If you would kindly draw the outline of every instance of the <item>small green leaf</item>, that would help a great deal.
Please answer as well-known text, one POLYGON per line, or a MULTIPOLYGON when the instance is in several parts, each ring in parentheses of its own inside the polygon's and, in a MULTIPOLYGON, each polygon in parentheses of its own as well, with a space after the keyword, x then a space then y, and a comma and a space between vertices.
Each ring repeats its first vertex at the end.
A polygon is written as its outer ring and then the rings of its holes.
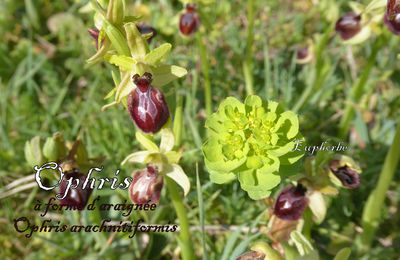
POLYGON ((172 47, 172 45, 168 43, 164 43, 166 44, 163 44, 157 48, 153 50, 145 56, 145 59, 144 59, 146 63, 152 66, 157 66, 161 60, 165 58, 165 57, 170 51, 172 47))

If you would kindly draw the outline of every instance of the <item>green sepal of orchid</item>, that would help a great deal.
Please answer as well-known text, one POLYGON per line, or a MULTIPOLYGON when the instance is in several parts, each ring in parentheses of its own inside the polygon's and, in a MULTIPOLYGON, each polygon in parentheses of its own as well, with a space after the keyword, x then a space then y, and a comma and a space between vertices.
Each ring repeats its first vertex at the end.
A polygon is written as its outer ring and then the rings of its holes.
POLYGON ((138 60, 144 58, 149 51, 149 49, 147 41, 143 38, 138 29, 135 23, 125 23, 124 26, 126 34, 128 44, 130 52, 130 56, 138 60))
POLYGON ((152 141, 151 140, 151 136, 149 135, 143 134, 142 132, 138 131, 135 134, 136 139, 141 145, 144 148, 148 151, 151 152, 159 152, 159 149, 157 145, 152 141))
POLYGON ((135 86, 131 79, 131 74, 127 72, 123 75, 121 82, 117 87, 115 94, 115 101, 118 103, 120 103, 122 99, 128 96, 135 88, 135 86))
POLYGON ((187 176, 183 170, 178 164, 181 154, 172 150, 175 144, 175 139, 172 130, 169 128, 163 128, 161 131, 161 137, 160 146, 158 146, 151 140, 152 136, 144 134, 138 131, 136 133, 136 140, 147 150, 133 153, 129 155, 122 161, 122 165, 128 162, 146 164, 150 163, 157 166, 160 174, 172 179, 183 189, 185 197, 190 189, 190 182, 187 176))
POLYGON ((103 61, 104 56, 107 54, 111 46, 111 43, 110 43, 106 40, 101 46, 95 54, 87 60, 87 63, 90 65, 92 65, 100 62, 103 61))
POLYGON ((322 223, 325 218, 327 210, 327 206, 323 196, 321 192, 317 191, 313 191, 308 197, 309 201, 308 207, 309 207, 313 215, 313 221, 317 224, 318 224, 322 223))
POLYGON ((110 40, 112 45, 119 55, 131 56, 130 55, 130 53, 128 45, 126 44, 126 40, 122 32, 121 31, 106 20, 104 20, 105 31, 109 40, 110 40))
POLYGON ((136 66, 137 62, 137 61, 131 57, 130 57, 123 55, 106 55, 105 54, 104 59, 110 63, 119 67, 121 71, 132 71, 135 64, 136 66))
POLYGON ((162 64, 156 67, 152 66, 150 68, 150 72, 152 73, 153 77, 152 85, 157 87, 161 87, 171 82, 176 79, 183 77, 187 74, 187 70, 185 68, 173 65, 170 65, 162 64))
POLYGON ((115 25, 122 25, 123 21, 124 21, 125 5, 125 1, 123 0, 110 0, 108 5, 107 14, 107 20, 114 24, 115 25))
POLYGON ((144 59, 145 62, 149 65, 154 66, 158 66, 161 61, 166 58, 166 57, 169 53, 172 47, 172 45, 168 43, 165 43, 160 46, 152 50, 148 53, 146 55, 144 59))
POLYGON ((163 174, 175 181, 183 190, 184 191, 184 195, 185 197, 188 193, 190 189, 190 183, 189 179, 183 170, 180 165, 176 164, 170 164, 172 165, 167 165, 171 167, 169 167, 165 169, 164 170, 162 173, 163 174))

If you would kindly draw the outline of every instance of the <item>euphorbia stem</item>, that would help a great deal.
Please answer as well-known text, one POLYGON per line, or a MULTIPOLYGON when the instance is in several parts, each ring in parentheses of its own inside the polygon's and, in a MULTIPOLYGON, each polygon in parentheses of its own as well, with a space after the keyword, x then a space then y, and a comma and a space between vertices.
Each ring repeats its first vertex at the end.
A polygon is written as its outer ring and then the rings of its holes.
POLYGON ((168 191, 170 196, 178 218, 180 227, 179 243, 182 251, 182 260, 189 260, 196 259, 192 246, 191 238, 189 228, 189 221, 187 216, 187 212, 182 200, 182 196, 179 193, 179 188, 175 182, 168 177, 165 178, 168 191))
POLYGON ((364 67, 363 72, 353 87, 352 86, 351 92, 347 99, 346 104, 345 111, 340 123, 339 128, 339 138, 345 139, 348 133, 350 126, 351 121, 354 117, 355 110, 354 109, 354 105, 358 103, 364 91, 365 86, 369 78, 372 68, 375 63, 376 57, 381 45, 381 40, 376 40, 366 66, 364 67))
POLYGON ((204 90, 205 102, 206 116, 208 117, 211 115, 212 111, 212 100, 211 85, 209 73, 209 63, 207 53, 206 44, 203 40, 204 37, 200 31, 197 34, 196 38, 200 56, 201 66, 201 71, 203 75, 204 79, 204 90))
POLYGON ((400 119, 399 119, 394 139, 390 148, 386 156, 384 164, 380 174, 378 182, 376 188, 370 194, 363 212, 362 221, 363 232, 358 239, 358 244, 360 248, 360 252, 366 252, 369 248, 374 236, 376 230, 379 224, 383 206, 384 208, 386 194, 392 181, 394 175, 398 166, 400 158, 400 119))
POLYGON ((247 19, 248 23, 247 30, 246 51, 245 58, 243 65, 243 69, 246 87, 246 89, 247 95, 251 95, 254 94, 253 79, 253 53, 254 31, 254 0, 248 0, 247 3, 247 19))

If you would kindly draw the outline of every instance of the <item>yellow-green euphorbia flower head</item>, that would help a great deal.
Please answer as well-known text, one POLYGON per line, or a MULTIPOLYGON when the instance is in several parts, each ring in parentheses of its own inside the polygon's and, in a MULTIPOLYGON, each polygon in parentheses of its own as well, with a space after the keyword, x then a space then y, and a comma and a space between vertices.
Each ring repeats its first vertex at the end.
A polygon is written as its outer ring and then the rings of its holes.
POLYGON ((303 152, 293 151, 296 141, 303 138, 299 132, 299 124, 297 115, 293 112, 283 110, 278 103, 273 101, 263 102, 259 96, 251 95, 246 98, 244 104, 232 97, 228 97, 221 103, 217 112, 211 115, 206 122, 206 126, 209 130, 210 136, 203 146, 203 152, 206 166, 210 174, 210 178, 214 183, 223 184, 238 178, 241 186, 249 195, 253 199, 261 199, 270 195, 272 189, 281 182, 282 177, 296 173, 292 166, 303 156, 303 152))

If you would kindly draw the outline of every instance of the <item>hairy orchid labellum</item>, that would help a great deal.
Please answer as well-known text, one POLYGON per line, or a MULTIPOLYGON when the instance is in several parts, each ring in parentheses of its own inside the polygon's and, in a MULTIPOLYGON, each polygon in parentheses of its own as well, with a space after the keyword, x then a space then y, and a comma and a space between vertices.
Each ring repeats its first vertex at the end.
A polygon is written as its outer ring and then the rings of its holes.
POLYGON ((163 187, 163 176, 159 175, 157 167, 152 165, 148 165, 145 169, 135 172, 132 175, 133 179, 131 184, 129 187, 129 195, 133 203, 138 204, 142 204, 150 202, 157 204, 159 202, 160 196, 161 191, 163 187))
POLYGON ((136 139, 146 150, 133 153, 127 156, 121 164, 124 164, 128 162, 132 163, 149 164, 159 172, 157 176, 168 177, 175 181, 183 189, 185 197, 190 189, 190 183, 186 174, 178 163, 181 157, 181 153, 173 150, 175 139, 171 129, 165 128, 160 131, 161 135, 161 141, 159 147, 146 136, 140 132, 136 132, 136 139))
POLYGON ((299 132, 299 124, 297 115, 291 111, 284 111, 277 102, 269 101, 264 103, 259 96, 251 95, 246 98, 244 104, 232 97, 228 97, 220 105, 218 111, 208 118, 205 125, 209 130, 209 137, 202 148, 206 166, 210 174, 210 178, 212 182, 220 184, 229 182, 237 178, 243 190, 247 192, 251 198, 255 200, 264 198, 270 195, 272 189, 281 182, 282 177, 297 173, 294 169, 295 164, 305 153, 301 151, 293 151, 296 141, 303 138, 299 132))
POLYGON ((282 260, 282 259, 281 255, 268 244, 264 242, 260 241, 255 242, 250 249, 251 251, 246 252, 235 259, 237 260, 282 260))
MULTIPOLYGON (((354 189, 359 187, 360 183, 360 175, 361 171, 357 165, 352 162, 351 158, 343 156, 337 156, 331 160, 329 164, 329 169, 331 174, 335 176, 334 180, 339 180, 342 187, 349 189, 354 189)), ((336 183, 338 182, 334 181, 336 183)))
POLYGON ((353 37, 358 33, 360 32, 362 28, 361 21, 361 16, 362 15, 351 12, 346 14, 339 18, 340 19, 336 22, 335 29, 337 33, 339 33, 340 37, 344 40, 348 40, 353 37))
POLYGON ((60 206, 68 206, 82 211, 85 207, 92 191, 92 189, 88 186, 83 190, 82 184, 86 180, 86 176, 78 171, 74 169, 72 172, 66 173, 59 186, 60 194, 64 194, 68 190, 66 196, 60 200, 60 206), (68 181, 70 179, 72 179, 71 185, 75 185, 75 183, 79 181, 79 185, 70 189, 68 181))
POLYGON ((299 184, 296 186, 289 186, 282 190, 278 196, 275 203, 274 208, 274 215, 281 219, 295 221, 301 218, 304 211, 308 204, 308 199, 306 196, 307 189, 303 185, 299 184))
POLYGON ((384 21, 389 30, 393 33, 397 35, 400 35, 400 1, 398 0, 388 0, 387 5, 387 7, 384 18, 384 21))
POLYGON ((139 129, 146 133, 157 133, 168 120, 169 116, 169 110, 163 94, 156 88, 151 85, 152 75, 146 72, 141 78, 137 73, 132 79, 137 87, 129 94, 127 101, 128 110, 131 117, 139 129))
POLYGON ((185 12, 181 14, 179 22, 179 26, 180 32, 184 35, 188 36, 196 32, 198 29, 200 25, 200 20, 196 11, 196 5, 194 4, 188 4, 187 3, 185 12))

